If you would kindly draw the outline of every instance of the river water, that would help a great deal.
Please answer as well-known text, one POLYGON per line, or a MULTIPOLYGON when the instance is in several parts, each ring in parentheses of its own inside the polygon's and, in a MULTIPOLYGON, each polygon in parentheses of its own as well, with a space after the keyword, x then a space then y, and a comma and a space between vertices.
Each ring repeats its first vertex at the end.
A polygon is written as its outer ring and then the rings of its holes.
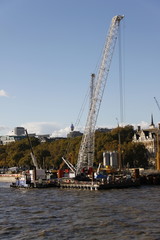
POLYGON ((9 187, 9 183, 0 183, 0 239, 5 240, 11 239, 16 240, 27 240, 31 239, 46 240, 105 240, 110 239, 127 240, 131 239, 142 240, 160 240, 160 186, 144 186, 137 188, 121 189, 117 189, 101 191, 79 190, 50 188, 46 189, 14 189, 9 187))

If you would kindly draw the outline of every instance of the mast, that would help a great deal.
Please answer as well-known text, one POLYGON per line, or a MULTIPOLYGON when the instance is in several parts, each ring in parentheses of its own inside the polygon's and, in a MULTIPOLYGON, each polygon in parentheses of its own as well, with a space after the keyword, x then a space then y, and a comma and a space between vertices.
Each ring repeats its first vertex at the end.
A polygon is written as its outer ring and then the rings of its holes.
POLYGON ((27 129, 25 129, 26 135, 30 146, 31 154, 30 152, 33 164, 36 169, 39 169, 38 163, 33 151, 33 148, 28 134, 27 129))

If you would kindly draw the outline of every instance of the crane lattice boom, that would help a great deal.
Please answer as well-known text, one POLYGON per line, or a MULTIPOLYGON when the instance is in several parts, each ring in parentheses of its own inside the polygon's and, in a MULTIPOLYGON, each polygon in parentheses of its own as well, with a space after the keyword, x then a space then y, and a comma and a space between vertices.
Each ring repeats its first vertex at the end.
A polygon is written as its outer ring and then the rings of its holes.
POLYGON ((118 33, 119 25, 120 21, 122 20, 124 16, 119 15, 114 17, 113 16, 111 23, 108 34, 106 40, 103 52, 100 66, 96 79, 93 90, 92 97, 92 102, 90 105, 90 109, 88 115, 86 124, 85 128, 80 147, 78 158, 76 171, 76 175, 80 174, 83 168, 88 167, 86 168, 93 167, 94 151, 94 141, 91 141, 94 139, 95 127, 100 107, 101 102, 107 79, 113 54, 114 49, 118 33))

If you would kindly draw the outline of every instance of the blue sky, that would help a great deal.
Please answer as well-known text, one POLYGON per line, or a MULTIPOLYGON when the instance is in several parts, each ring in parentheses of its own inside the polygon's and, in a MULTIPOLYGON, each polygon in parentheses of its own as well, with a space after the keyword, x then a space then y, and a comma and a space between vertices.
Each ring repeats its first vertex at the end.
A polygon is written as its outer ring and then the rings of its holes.
MULTIPOLYGON (((159 29, 160 21, 159 15, 160 9, 160 0, 154 0, 50 0, 0 0, 0 107, 1 111, 0 124, 0 135, 9 134, 16 126, 24 126, 30 132, 40 134, 50 133, 54 136, 65 135, 69 130, 70 125, 76 122, 90 83, 90 75, 95 72, 96 66, 101 53, 112 17, 116 15, 125 15, 124 19, 121 23, 121 35, 123 98, 124 102, 123 107, 123 123, 128 124, 147 126, 151 120, 151 114, 153 114, 155 125, 160 121, 160 112, 154 100, 155 96, 160 104, 160 33, 159 29)), ((120 113, 119 66, 119 51, 117 42, 113 57, 109 74, 98 118, 97 127, 114 127, 118 124, 116 118, 121 121, 120 113)), ((86 120, 88 108, 87 103, 83 116, 77 129, 83 128, 86 120)))

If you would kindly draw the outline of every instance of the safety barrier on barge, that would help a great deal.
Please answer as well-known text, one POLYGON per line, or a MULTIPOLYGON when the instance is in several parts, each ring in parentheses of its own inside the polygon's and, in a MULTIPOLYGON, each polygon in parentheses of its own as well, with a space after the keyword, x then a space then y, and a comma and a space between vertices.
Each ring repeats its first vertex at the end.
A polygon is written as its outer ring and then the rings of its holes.
POLYGON ((74 189, 72 188, 77 189, 82 189, 86 190, 84 189, 93 190, 97 190, 99 189, 99 185, 95 183, 90 183, 92 184, 88 183, 60 183, 60 188, 68 188, 72 189, 70 188, 74 189))

